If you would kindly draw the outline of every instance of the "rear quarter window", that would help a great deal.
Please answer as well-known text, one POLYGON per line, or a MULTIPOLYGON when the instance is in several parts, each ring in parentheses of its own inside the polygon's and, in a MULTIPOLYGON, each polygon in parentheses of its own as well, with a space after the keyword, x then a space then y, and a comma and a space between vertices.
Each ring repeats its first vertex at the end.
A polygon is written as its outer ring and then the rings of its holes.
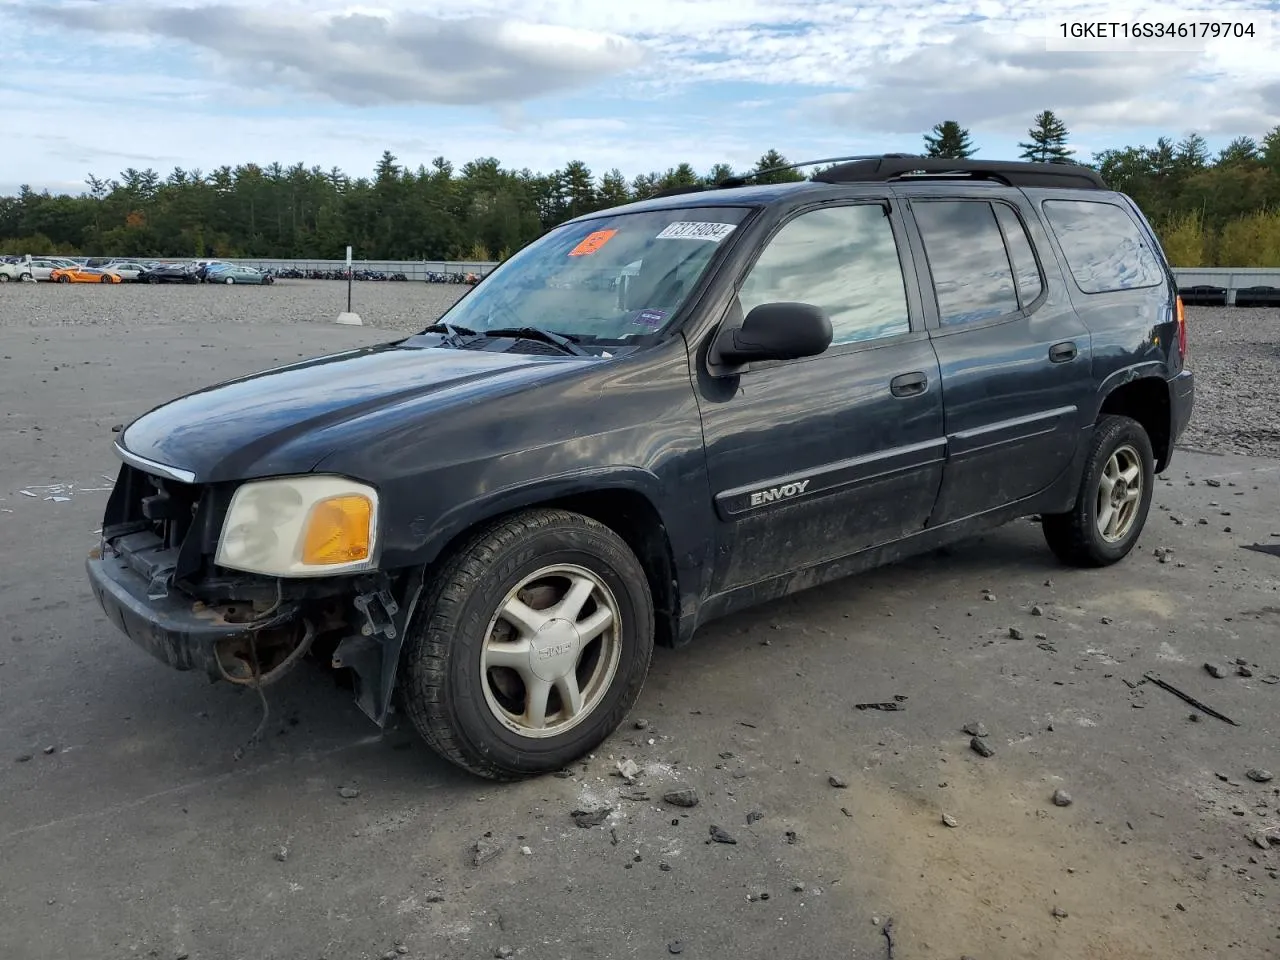
POLYGON ((1086 295, 1158 286, 1167 279, 1158 258, 1129 213, 1115 204, 1101 201, 1065 200, 1045 200, 1042 205, 1048 223, 1058 241, 1076 284, 1086 295))

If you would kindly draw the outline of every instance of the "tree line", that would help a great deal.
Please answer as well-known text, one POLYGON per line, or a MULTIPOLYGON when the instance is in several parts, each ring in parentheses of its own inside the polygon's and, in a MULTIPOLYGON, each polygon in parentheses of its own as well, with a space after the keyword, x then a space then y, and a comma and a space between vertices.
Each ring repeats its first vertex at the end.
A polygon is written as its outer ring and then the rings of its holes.
MULTIPOLYGON (((208 171, 176 168, 166 175, 151 169, 128 168, 112 179, 89 174, 84 192, 76 196, 22 188, 16 196, 0 197, 0 253, 340 259, 349 243, 360 260, 500 260, 552 227, 576 216, 650 196, 667 188, 716 184, 736 174, 726 163, 700 173, 687 163, 628 179, 616 168, 597 177, 584 162, 574 161, 550 174, 504 168, 496 158, 477 158, 457 168, 443 156, 413 169, 387 150, 368 177, 316 166, 248 163, 208 171)), ((1213 156, 1200 135, 1095 153, 1088 162, 1075 157, 1066 124, 1049 109, 1038 114, 1019 148, 1023 160, 1082 163, 1098 170, 1112 187, 1129 194, 1152 220, 1175 266, 1280 266, 1280 125, 1261 138, 1239 137, 1213 156)), ((923 155, 963 159, 979 155, 969 130, 948 119, 923 136, 923 155)), ((768 150, 752 168, 753 182, 772 183, 805 180, 777 150, 768 150)))

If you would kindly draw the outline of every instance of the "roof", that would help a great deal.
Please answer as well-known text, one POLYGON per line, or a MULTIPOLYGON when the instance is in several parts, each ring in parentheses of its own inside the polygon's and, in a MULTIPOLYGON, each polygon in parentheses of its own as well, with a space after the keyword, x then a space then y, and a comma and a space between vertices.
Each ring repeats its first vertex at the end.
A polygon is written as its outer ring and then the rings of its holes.
MULTIPOLYGON (((902 183, 948 180, 1019 187, 1042 187, 1109 191, 1109 187, 1098 172, 1089 167, 1069 162, 1041 163, 974 159, 958 160, 898 154, 834 158, 843 161, 817 173, 812 180, 772 184, 740 185, 754 174, 728 180, 725 186, 695 186, 674 189, 656 196, 584 215, 575 219, 587 220, 618 213, 714 206, 763 206, 800 191, 819 191, 893 182, 902 183)), ((802 163, 776 169, 787 170, 809 165, 802 163)))

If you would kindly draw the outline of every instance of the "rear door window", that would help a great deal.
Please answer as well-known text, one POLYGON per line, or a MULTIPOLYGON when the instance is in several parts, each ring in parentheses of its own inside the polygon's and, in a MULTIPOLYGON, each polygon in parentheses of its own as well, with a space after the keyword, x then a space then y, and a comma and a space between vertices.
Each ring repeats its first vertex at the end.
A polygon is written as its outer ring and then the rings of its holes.
POLYGON ((1018 312, 1019 302, 1009 255, 991 203, 981 200, 913 200, 911 208, 923 239, 942 325, 949 326, 985 321, 1018 312))
POLYGON ((1103 201, 1065 200, 1045 200, 1042 205, 1049 225, 1058 241, 1076 283, 1085 294, 1092 294, 1153 287, 1165 281, 1166 277, 1159 261, 1129 213, 1117 205, 1103 201))

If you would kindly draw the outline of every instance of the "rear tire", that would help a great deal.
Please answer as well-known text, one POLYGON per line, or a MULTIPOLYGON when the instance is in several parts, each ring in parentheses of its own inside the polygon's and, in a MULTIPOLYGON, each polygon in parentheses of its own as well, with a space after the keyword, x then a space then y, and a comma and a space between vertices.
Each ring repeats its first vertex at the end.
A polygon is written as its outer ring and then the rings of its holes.
POLYGON ((1096 424, 1075 505, 1068 513, 1043 516, 1042 527, 1048 546, 1063 563, 1081 567, 1102 567, 1116 563, 1130 552, 1143 530, 1153 496, 1155 471, 1153 450, 1147 432, 1137 421, 1125 416, 1105 416, 1096 424))
POLYGON ((105 275, 100 279, 99 283, 109 284, 114 282, 110 275, 103 274, 105 275))
POLYGON ((645 571, 624 541, 609 528, 590 518, 564 510, 536 509, 501 520, 471 535, 430 576, 430 585, 407 633, 401 668, 401 691, 406 712, 426 743, 445 759, 479 776, 494 780, 513 780, 559 770, 596 747, 612 733, 636 701, 647 675, 654 644, 654 605, 645 571))
POLYGON ((62 283, 69 283, 71 282, 69 277, 65 275, 60 275, 57 282, 62 283))

